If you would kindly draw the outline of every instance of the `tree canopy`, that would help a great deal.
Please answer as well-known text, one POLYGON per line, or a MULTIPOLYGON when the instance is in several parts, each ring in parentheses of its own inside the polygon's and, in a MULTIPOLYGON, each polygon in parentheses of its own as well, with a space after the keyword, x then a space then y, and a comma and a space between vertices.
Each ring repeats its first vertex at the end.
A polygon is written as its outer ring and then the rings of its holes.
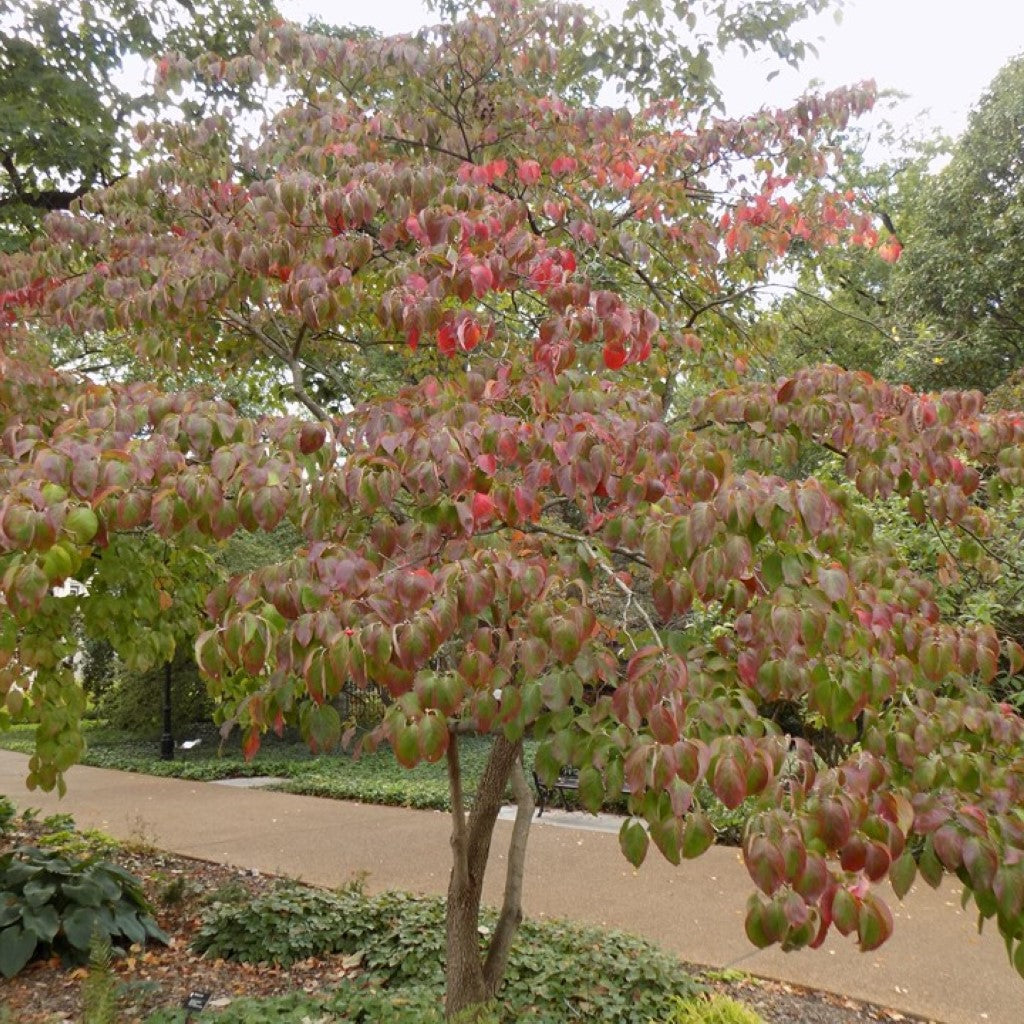
POLYGON ((1024 484, 1024 416, 986 411, 979 392, 917 394, 835 366, 805 367, 775 382, 748 371, 758 342, 751 291, 794 246, 885 245, 868 211, 823 186, 842 129, 874 100, 870 85, 804 98, 792 108, 731 120, 659 90, 657 75, 627 86, 645 103, 629 110, 594 106, 591 72, 607 28, 581 7, 499 0, 411 36, 314 35, 282 23, 260 32, 246 57, 162 60, 160 84, 275 82, 286 98, 252 139, 227 116, 147 125, 138 171, 45 222, 45 242, 4 261, 0 366, 0 680, 8 715, 40 722, 29 783, 53 787, 75 755, 81 692, 65 661, 73 619, 102 594, 91 586, 125 533, 149 533, 175 544, 294 522, 305 541, 294 559, 239 575, 210 592, 196 660, 252 753, 263 731, 297 718, 316 750, 336 747, 344 728, 330 700, 346 682, 385 686, 395 700, 367 744, 389 743, 401 764, 447 759, 453 802, 447 957, 449 1013, 486 1000, 497 990, 521 912, 522 868, 533 801, 522 770, 522 736, 539 737, 536 770, 546 780, 573 764, 587 809, 629 788, 621 848, 639 866, 652 844, 672 862, 701 854, 715 839, 697 784, 731 807, 753 798, 743 849, 754 885, 745 927, 754 944, 819 945, 833 926, 872 950, 890 935, 893 918, 874 886, 888 877, 902 896, 918 873, 932 884, 954 871, 1024 969, 1024 721, 990 692, 999 668, 1024 668, 1024 650, 986 625, 944 621, 934 587, 874 531, 872 499, 887 497, 976 543, 962 552, 984 571, 991 510, 1024 484), (43 364, 33 333, 54 328, 129 344, 148 365, 271 366, 287 379, 292 407, 248 416, 215 391, 166 392, 145 381, 97 383, 43 364), (506 784, 519 803, 499 924, 482 957, 477 929, 483 871, 506 784), (458 741, 466 732, 492 736, 491 755, 471 808, 462 791, 458 741), (821 744, 781 728, 785 708, 813 719, 821 744), (832 457, 841 481, 806 471, 832 457), (57 587, 74 575, 88 590, 68 598, 57 587))

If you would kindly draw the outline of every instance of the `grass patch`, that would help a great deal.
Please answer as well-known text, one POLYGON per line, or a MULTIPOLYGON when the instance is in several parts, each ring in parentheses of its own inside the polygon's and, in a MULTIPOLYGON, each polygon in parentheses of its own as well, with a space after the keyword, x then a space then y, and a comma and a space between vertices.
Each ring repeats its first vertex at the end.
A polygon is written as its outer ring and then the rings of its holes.
POLYGON ((667 1020, 665 1024, 764 1024, 763 1018, 751 1009, 728 997, 716 995, 706 999, 700 998, 679 999, 673 1015, 667 1020))

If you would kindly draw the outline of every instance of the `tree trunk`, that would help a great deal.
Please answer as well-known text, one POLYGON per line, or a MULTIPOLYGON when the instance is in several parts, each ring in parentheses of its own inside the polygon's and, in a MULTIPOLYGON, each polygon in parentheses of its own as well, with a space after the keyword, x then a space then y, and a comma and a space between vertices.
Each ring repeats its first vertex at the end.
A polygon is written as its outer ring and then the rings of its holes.
POLYGON ((456 734, 452 736, 447 755, 453 819, 451 842, 453 857, 446 912, 446 1013, 449 1018, 492 999, 500 988, 511 943, 522 917, 521 898, 527 836, 534 803, 522 766, 522 745, 499 736, 495 739, 468 818, 465 810, 456 734), (519 804, 508 859, 504 900, 497 926, 484 961, 481 955, 479 933, 481 893, 493 831, 504 793, 510 778, 519 804))

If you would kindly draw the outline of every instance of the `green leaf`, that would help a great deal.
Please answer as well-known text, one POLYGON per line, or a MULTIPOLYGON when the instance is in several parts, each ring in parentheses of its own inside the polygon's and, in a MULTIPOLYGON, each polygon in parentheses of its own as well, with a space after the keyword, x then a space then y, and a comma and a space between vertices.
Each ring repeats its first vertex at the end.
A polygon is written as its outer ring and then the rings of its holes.
POLYGON ((22 927, 33 933, 40 943, 48 943, 53 939, 60 927, 60 918, 56 908, 50 904, 37 907, 26 905, 22 915, 22 927))
POLYGON ((773 940, 768 933, 766 925, 766 907, 757 894, 752 894, 748 901, 745 919, 745 929, 747 937, 754 946, 760 949, 766 948, 772 944, 773 940))
POLYGON ((145 930, 147 939, 153 939, 166 945, 170 943, 170 937, 158 924, 155 919, 148 915, 142 915, 139 919, 141 924, 145 930))
POLYGON ((534 770, 542 783, 549 786, 554 784, 562 767, 562 762, 554 755, 550 742, 544 742, 539 745, 536 751, 534 759, 534 770))
POLYGON ((0 931, 0 974, 9 979, 15 976, 30 960, 37 946, 37 939, 31 932, 24 930, 20 925, 14 924, 0 931))
POLYGON ((62 923, 64 935, 71 946, 80 952, 84 953, 88 951, 97 917, 96 909, 89 907, 80 907, 65 916, 62 923))
POLYGON ((858 919, 858 907, 854 898, 847 889, 841 888, 836 891, 832 903, 832 919, 841 934, 848 935, 857 927, 858 919))
POLYGON ((892 887, 897 897, 902 900, 913 884, 917 871, 916 861, 909 850, 905 850, 903 854, 891 864, 889 873, 892 887))
POLYGON ((586 765, 581 768, 578 779, 578 790, 580 802, 585 809, 595 814, 600 810, 604 800, 605 788, 600 771, 592 765, 586 765))
POLYGON ((401 725, 392 736, 392 747, 396 758, 403 767, 410 768, 415 766, 420 760, 420 750, 418 729, 410 725, 401 725))
POLYGON ((1023 979, 1024 977, 1024 940, 1018 944, 1013 957, 1013 962, 1014 966, 1023 979))
POLYGON ((121 909, 115 913, 115 923, 119 932, 134 944, 142 944, 146 938, 146 930, 142 924, 138 914, 129 910, 121 909))
POLYGON ((639 820, 630 817, 624 821, 619 833, 619 839, 620 847, 629 862, 635 867, 639 867, 643 862, 646 856, 649 844, 649 837, 647 831, 639 820))
POLYGON ((22 897, 29 906, 40 906, 47 903, 53 897, 57 887, 55 882, 44 881, 34 879, 26 882, 22 890, 22 897))
POLYGON ((702 811, 694 811, 687 816, 683 831, 682 848, 682 854, 687 859, 693 859, 700 856, 713 844, 715 837, 715 830, 709 818, 702 811))
MULTIPOLYGON (((71 902, 84 906, 99 907, 104 898, 117 898, 117 891, 112 895, 103 892, 102 882, 84 880, 80 882, 66 882, 61 885, 61 893, 71 902)), ((101 880, 104 876, 99 876, 101 880)))
POLYGON ((615 757, 610 760, 605 770, 605 798, 609 801, 617 800, 621 797, 624 784, 624 767, 621 758, 615 757))
POLYGON ((930 887, 934 889, 940 885, 944 873, 944 869, 935 852, 931 835, 926 841, 918 862, 918 866, 921 876, 930 887))
POLYGON ((773 550, 766 555, 761 564, 761 577, 769 591, 777 590, 783 582, 782 558, 777 550, 773 550))
POLYGON ((681 861, 680 848, 681 827, 679 821, 673 815, 651 822, 649 827, 650 835, 656 846, 665 858, 674 865, 678 865, 681 861))
POLYGON ((4 902, 0 906, 0 927, 4 927, 20 919, 24 905, 13 892, 5 892, 0 895, 4 902))
POLYGON ((887 906, 872 893, 868 893, 859 908, 857 922, 858 939, 861 949, 866 952, 878 948, 892 935, 893 921, 887 906))

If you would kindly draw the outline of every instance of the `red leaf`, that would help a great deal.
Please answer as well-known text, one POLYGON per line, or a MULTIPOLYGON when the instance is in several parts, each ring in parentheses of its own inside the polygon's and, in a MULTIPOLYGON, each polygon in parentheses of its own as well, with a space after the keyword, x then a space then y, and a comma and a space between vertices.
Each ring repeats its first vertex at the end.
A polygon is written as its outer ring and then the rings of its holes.
POLYGON ((300 451, 304 454, 311 454, 321 448, 326 440, 326 430, 322 424, 316 423, 306 423, 301 427, 299 442, 300 451))
POLYGON ((477 528, 491 521, 494 517, 496 509, 493 499, 487 494, 479 492, 474 492, 472 497, 471 504, 474 524, 477 528))
POLYGON ((575 171, 577 167, 577 162, 575 158, 566 155, 556 158, 551 165, 551 173, 556 176, 560 176, 575 171))
POLYGON ((517 160, 517 176, 520 182, 525 185, 534 185, 540 180, 541 174, 541 167, 537 160, 517 160))
POLYGON ((245 732, 242 748, 244 757, 246 761, 251 760, 259 750, 261 741, 259 732, 256 728, 251 728, 245 732))
POLYGON ((603 353, 604 362, 607 368, 611 370, 618 370, 625 364, 627 357, 625 350, 619 342, 609 342, 604 346, 603 353))
POLYGON ((742 803, 746 796, 746 785, 745 774, 741 769, 735 758, 727 755, 719 757, 713 774, 712 787, 715 793, 727 808, 734 809, 742 803))
POLYGON ((890 238, 878 248, 878 255, 886 262, 893 264, 897 262, 900 258, 902 253, 903 247, 897 238, 890 238))
POLYGON ((469 272, 473 287, 474 295, 479 298, 484 296, 493 288, 494 282, 493 274, 489 265, 485 263, 476 263, 471 267, 469 272))
POLYGON ((751 839, 745 851, 745 858, 749 872, 757 887, 770 896, 779 888, 786 875, 785 866, 781 852, 766 836, 758 835, 751 839))
POLYGON ((452 356, 456 353, 458 345, 456 332, 452 321, 446 321, 440 328, 438 332, 438 348, 442 355, 448 356, 452 356))
POLYGON ((456 332, 459 347, 462 351, 469 352, 476 348, 480 341, 483 335, 482 329, 476 321, 467 317, 460 322, 456 332))

